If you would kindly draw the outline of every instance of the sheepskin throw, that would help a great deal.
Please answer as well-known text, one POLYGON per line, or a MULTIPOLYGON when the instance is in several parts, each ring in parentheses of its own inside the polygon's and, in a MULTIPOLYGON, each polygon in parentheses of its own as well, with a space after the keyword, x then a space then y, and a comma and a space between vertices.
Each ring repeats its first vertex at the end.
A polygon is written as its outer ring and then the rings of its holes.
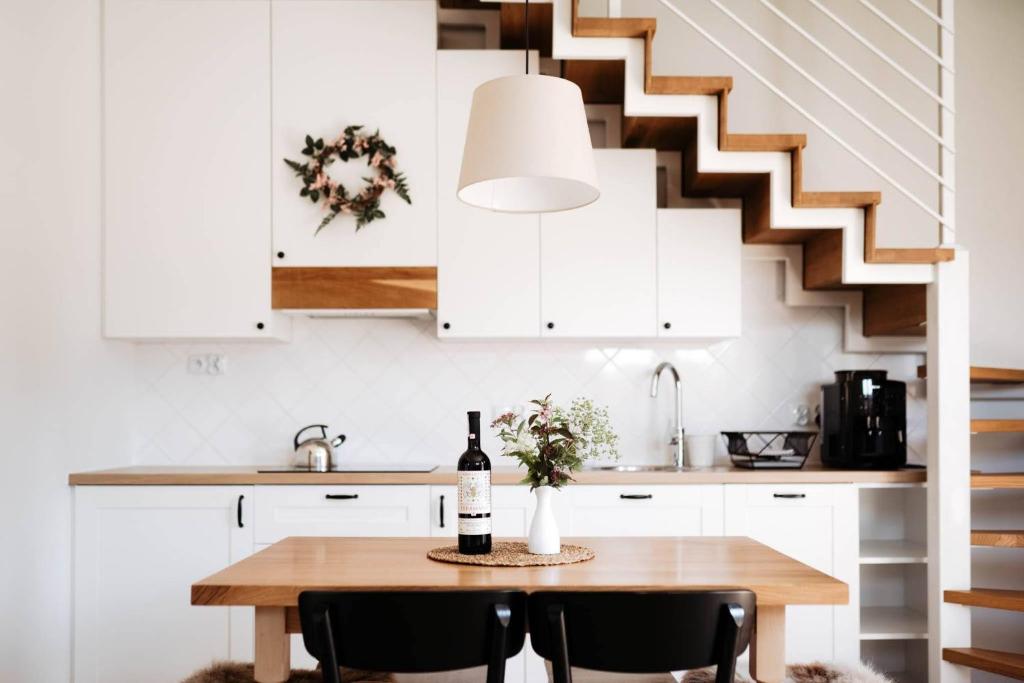
MULTIPOLYGON (((786 677, 786 683, 892 683, 891 680, 863 665, 851 667, 832 664, 813 663, 805 665, 793 665, 787 666, 786 677)), ((689 672, 682 678, 682 683, 714 683, 715 677, 715 668, 708 668, 689 672)), ((752 683, 751 679, 738 675, 735 680, 739 683, 752 683)))
MULTIPOLYGON (((183 683, 254 683, 254 666, 250 664, 229 662, 221 662, 199 671, 188 677, 183 683)), ((390 683, 393 679, 390 674, 359 671, 342 668, 341 673, 341 679, 343 683, 390 683)), ((322 683, 323 679, 320 672, 315 670, 304 670, 294 669, 286 683, 322 683)))

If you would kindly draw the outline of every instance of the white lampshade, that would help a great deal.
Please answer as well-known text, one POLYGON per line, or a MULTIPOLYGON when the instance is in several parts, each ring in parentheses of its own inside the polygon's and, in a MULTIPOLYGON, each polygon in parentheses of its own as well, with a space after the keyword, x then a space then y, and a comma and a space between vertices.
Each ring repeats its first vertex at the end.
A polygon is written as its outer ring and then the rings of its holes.
POLYGON ((465 203, 494 211, 539 213, 572 209, 594 202, 600 194, 586 115, 580 89, 575 83, 561 78, 539 75, 516 75, 491 80, 479 86, 474 93, 463 156, 457 196, 465 203))

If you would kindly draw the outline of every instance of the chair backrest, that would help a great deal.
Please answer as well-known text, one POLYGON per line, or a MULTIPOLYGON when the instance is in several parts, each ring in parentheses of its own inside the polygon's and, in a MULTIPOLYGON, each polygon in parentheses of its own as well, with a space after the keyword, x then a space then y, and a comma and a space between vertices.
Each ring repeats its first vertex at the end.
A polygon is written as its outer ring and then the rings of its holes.
POLYGON ((500 683, 503 679, 506 659, 519 653, 524 644, 526 616, 526 594, 517 591, 346 592, 306 591, 299 595, 299 613, 306 650, 321 663, 326 681, 337 680, 338 666, 374 671, 417 673, 444 671, 488 665, 488 683, 500 683))
POLYGON ((610 672, 629 673, 660 673, 718 665, 718 681, 733 681, 736 657, 748 647, 755 616, 755 594, 747 590, 714 590, 710 591, 624 592, 540 592, 530 595, 528 610, 532 648, 540 655, 551 662, 556 683, 569 683, 571 666, 610 672))

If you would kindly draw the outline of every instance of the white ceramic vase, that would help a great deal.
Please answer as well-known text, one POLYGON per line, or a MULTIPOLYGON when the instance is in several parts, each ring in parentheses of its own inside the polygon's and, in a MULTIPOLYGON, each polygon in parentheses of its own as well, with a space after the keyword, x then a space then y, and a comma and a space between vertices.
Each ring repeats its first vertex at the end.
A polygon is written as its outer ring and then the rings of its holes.
POLYGON ((528 542, 528 549, 531 554, 558 554, 560 550, 560 537, 552 507, 552 499, 555 489, 550 486, 540 486, 534 489, 534 493, 536 500, 536 507, 529 531, 528 542))

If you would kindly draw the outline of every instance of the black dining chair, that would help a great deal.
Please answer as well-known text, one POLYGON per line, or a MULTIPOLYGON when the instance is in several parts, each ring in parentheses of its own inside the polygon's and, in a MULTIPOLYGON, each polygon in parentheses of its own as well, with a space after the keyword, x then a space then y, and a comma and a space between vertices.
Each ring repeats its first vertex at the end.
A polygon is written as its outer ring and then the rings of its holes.
POLYGON ((733 683, 737 657, 748 647, 755 616, 755 594, 747 590, 711 590, 707 591, 609 592, 538 592, 529 596, 528 619, 532 648, 543 658, 550 660, 555 683, 572 683, 571 667, 618 673, 649 674, 695 669, 717 665, 716 683, 733 683))
POLYGON ((518 591, 345 592, 307 591, 300 594, 298 604, 304 644, 308 652, 319 661, 326 683, 340 683, 339 667, 363 670, 403 673, 427 673, 487 666, 487 683, 503 683, 506 660, 520 652, 524 644, 526 623, 526 594, 518 591))

